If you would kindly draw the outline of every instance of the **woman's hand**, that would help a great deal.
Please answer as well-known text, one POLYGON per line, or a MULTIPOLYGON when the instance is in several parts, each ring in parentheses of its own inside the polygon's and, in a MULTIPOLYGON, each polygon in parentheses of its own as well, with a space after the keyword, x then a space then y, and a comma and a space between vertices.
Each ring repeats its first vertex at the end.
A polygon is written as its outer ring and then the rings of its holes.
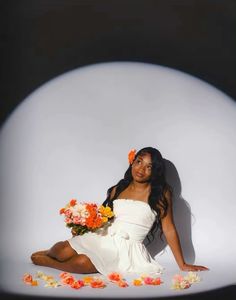
POLYGON ((204 271, 209 270, 208 268, 204 266, 194 265, 187 264, 185 263, 180 269, 183 271, 204 271))

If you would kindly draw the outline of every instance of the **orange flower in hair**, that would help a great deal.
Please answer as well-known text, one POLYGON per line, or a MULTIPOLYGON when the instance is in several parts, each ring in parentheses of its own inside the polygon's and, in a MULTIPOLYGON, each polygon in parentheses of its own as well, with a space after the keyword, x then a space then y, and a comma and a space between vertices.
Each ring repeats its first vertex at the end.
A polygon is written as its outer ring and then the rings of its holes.
POLYGON ((132 164, 134 160, 136 153, 136 149, 131 149, 129 153, 128 154, 128 158, 129 164, 132 164))

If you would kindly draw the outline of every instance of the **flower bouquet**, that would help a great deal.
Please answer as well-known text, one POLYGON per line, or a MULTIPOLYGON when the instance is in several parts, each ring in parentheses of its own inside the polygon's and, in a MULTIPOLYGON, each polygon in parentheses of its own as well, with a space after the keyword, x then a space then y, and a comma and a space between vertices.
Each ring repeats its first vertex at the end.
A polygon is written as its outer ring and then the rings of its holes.
POLYGON ((82 235, 87 232, 91 231, 93 232, 102 227, 106 224, 108 224, 109 220, 115 215, 109 206, 105 207, 101 204, 100 206, 95 203, 77 203, 77 199, 72 199, 66 206, 60 209, 60 214, 65 216, 65 222, 67 227, 72 228, 74 233, 78 235, 82 235))

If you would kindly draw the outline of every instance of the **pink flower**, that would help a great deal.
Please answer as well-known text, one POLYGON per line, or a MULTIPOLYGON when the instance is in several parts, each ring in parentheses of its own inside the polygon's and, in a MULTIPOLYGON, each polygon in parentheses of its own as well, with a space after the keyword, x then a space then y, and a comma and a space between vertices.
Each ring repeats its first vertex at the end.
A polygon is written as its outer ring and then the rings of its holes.
POLYGON ((70 209, 66 209, 64 213, 66 217, 70 218, 68 217, 70 217, 72 213, 70 209))
POLYGON ((172 280, 172 287, 170 288, 178 290, 182 289, 186 289, 190 287, 191 285, 189 281, 187 280, 182 276, 178 274, 174 275, 174 276, 172 280))
POLYGON ((145 277, 143 280, 145 284, 150 285, 154 284, 153 283, 153 278, 149 277, 145 277))
POLYGON ((82 219, 78 216, 74 216, 73 219, 73 223, 76 224, 80 224, 81 222, 79 221, 82 219))
POLYGON ((73 222, 70 218, 66 217, 68 218, 65 218, 64 222, 65 220, 65 223, 69 224, 73 222))
POLYGON ((176 281, 181 282, 184 280, 184 277, 178 274, 174 275, 173 279, 176 281))

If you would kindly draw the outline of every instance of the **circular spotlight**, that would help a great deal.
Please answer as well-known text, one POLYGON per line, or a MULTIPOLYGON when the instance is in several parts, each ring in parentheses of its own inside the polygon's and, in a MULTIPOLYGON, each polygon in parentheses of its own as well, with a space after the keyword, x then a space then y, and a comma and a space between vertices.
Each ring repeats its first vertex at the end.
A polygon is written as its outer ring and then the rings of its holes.
MULTIPOLYGON (((26 98, 15 110, 4 124, 0 132, 1 220, 1 258, 4 271, 1 284, 6 290, 16 293, 54 295, 54 291, 30 291, 16 283, 24 271, 30 268, 30 254, 37 249, 47 248, 57 241, 69 238, 68 230, 64 226, 58 211, 69 199, 74 198, 101 203, 105 199, 107 189, 121 179, 128 166, 127 153, 132 148, 138 149, 145 146, 153 146, 160 150, 168 166, 168 179, 175 188, 176 196, 175 202, 176 222, 179 228, 184 251, 195 263, 209 266, 210 272, 201 272, 202 282, 188 290, 177 293, 196 293, 221 287, 235 283, 236 273, 236 263, 234 259, 236 244, 232 237, 236 229, 235 214, 236 209, 235 192, 236 163, 235 159, 236 147, 235 133, 236 125, 236 107, 234 101, 214 87, 190 75, 165 67, 143 63, 115 62, 98 64, 77 69, 56 78, 43 85, 26 98), (188 213, 189 220, 187 225, 186 214, 182 212, 188 213), (12 268, 16 269, 15 275, 12 274, 12 268)), ((178 295, 170 289, 171 276, 179 272, 169 248, 161 255, 154 249, 159 245, 153 244, 151 249, 155 257, 166 267, 164 285, 157 291, 161 297, 178 295)), ((155 297, 157 293, 156 289, 151 289, 131 287, 125 291, 120 289, 115 291, 116 296, 155 297)), ((111 292, 105 289, 101 292, 103 297, 109 297, 111 292)), ((74 297, 69 291, 62 291, 60 295, 74 297)), ((80 295, 87 298, 86 292, 81 290, 80 295)))

